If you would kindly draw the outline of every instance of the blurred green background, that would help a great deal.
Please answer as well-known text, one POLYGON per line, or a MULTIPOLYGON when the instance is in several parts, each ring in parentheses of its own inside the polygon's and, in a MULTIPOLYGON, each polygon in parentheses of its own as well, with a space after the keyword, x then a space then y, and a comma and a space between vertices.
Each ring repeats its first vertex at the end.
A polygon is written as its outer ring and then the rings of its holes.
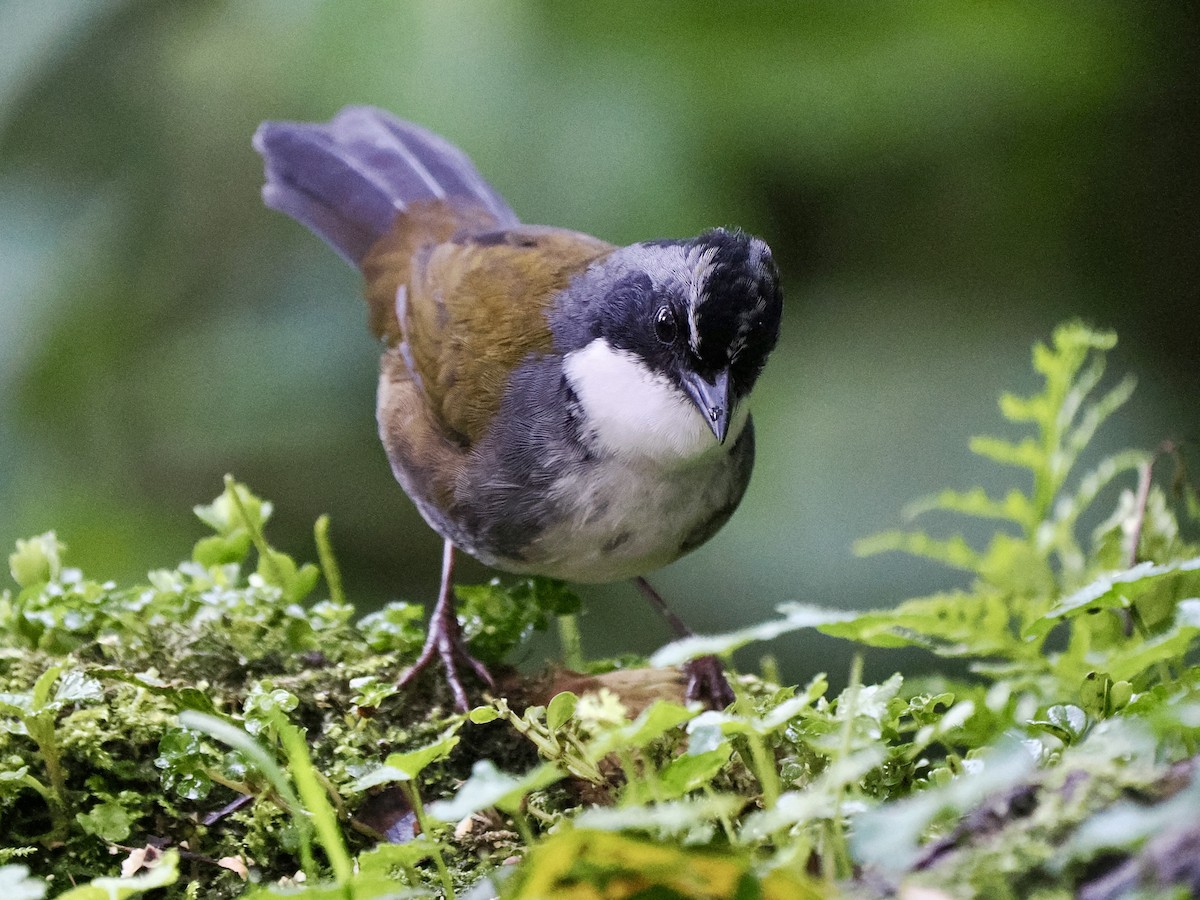
MULTIPOLYGON (((853 539, 899 523, 904 502, 944 486, 1006 488, 1011 481, 965 451, 969 434, 1002 430, 994 400, 1002 389, 1033 389, 1028 346, 1072 315, 1121 333, 1112 368, 1140 375, 1134 404, 1102 433, 1108 447, 1196 434, 1200 319, 1197 11, 1190 2, 660 3, 68 0, 10 0, 0 5, 0 543, 54 527, 89 574, 127 579, 182 557, 202 531, 189 508, 218 494, 227 471, 276 502, 275 543, 312 559, 311 521, 329 511, 349 591, 364 610, 390 598, 429 599, 436 586, 439 543, 392 480, 374 431, 375 347, 366 330, 357 275, 296 224, 262 208, 251 134, 262 118, 327 119, 344 103, 374 103, 437 130, 465 148, 525 221, 573 227, 621 243, 735 223, 771 242, 786 283, 785 333, 757 394, 760 463, 741 511, 716 539, 654 580, 700 631, 761 621, 779 601, 877 607, 957 581, 935 567, 893 558, 853 559, 853 539)), ((668 636, 629 584, 586 589, 585 644, 592 654, 653 649, 668 636)), ((813 636, 778 641, 774 649, 791 677, 846 670, 845 647, 813 636)), ((868 676, 887 672, 895 658, 869 657, 868 676)))

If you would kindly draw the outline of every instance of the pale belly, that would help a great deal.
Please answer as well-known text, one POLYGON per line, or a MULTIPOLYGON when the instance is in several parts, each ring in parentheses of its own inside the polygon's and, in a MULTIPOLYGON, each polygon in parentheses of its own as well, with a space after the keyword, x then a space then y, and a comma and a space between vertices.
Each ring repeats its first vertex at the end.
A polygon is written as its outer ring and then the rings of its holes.
POLYGON ((737 442, 741 445, 734 453, 717 452, 684 468, 667 471, 657 466, 636 467, 615 460, 594 465, 586 475, 559 479, 550 493, 551 506, 560 513, 525 547, 519 559, 494 559, 491 563, 501 569, 586 583, 610 582, 643 575, 670 563, 708 539, 728 519, 744 493, 753 452, 751 440, 737 442))

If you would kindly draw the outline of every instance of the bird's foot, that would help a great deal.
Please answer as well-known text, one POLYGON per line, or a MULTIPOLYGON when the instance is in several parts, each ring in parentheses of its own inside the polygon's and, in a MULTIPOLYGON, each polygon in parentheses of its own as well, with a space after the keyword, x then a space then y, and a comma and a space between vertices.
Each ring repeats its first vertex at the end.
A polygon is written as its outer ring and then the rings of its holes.
POLYGON ((440 659, 445 672, 445 678, 451 689, 457 710, 465 712, 471 707, 462 680, 461 672, 468 667, 490 689, 495 690, 494 679, 484 664, 470 654, 455 619, 454 626, 447 627, 444 621, 432 623, 424 646, 418 659, 402 673, 397 682, 399 689, 410 685, 420 673, 440 659))
MULTIPOLYGON (((689 700, 699 700, 712 710, 723 710, 735 701, 735 695, 726 677, 722 663, 715 656, 709 655, 692 660, 683 667, 687 680, 685 697, 689 700)), ((660 595, 644 577, 636 577, 634 583, 654 608, 661 614, 677 637, 684 638, 692 636, 694 632, 673 612, 660 595)))
POLYGON ((724 709, 734 702, 735 695, 730 685, 721 662, 715 656, 709 655, 690 660, 684 667, 684 672, 687 678, 686 693, 687 700, 698 700, 704 703, 708 708, 719 711, 724 709))
POLYGON ((416 662, 402 673, 397 682, 399 688, 407 687, 419 674, 437 659, 441 661, 458 710, 465 712, 471 707, 459 671, 465 667, 471 669, 491 690, 495 690, 494 679, 484 664, 470 654, 454 609, 452 594, 455 549, 451 541, 445 540, 441 584, 437 602, 432 613, 427 638, 421 653, 416 662))

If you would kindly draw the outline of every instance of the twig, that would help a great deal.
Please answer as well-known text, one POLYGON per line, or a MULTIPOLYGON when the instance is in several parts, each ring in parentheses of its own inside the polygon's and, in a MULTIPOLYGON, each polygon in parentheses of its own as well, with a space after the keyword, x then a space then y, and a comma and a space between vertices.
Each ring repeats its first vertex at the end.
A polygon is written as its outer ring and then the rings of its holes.
POLYGON ((212 825, 241 808, 254 799, 253 794, 242 794, 220 809, 206 814, 201 820, 201 824, 208 826, 212 825))
POLYGON ((1148 506, 1148 502, 1154 467, 1163 451, 1161 447, 1153 456, 1139 466, 1139 474, 1137 491, 1135 501, 1133 526, 1130 532, 1129 542, 1126 548, 1126 568, 1132 568, 1138 561, 1138 551, 1148 506))

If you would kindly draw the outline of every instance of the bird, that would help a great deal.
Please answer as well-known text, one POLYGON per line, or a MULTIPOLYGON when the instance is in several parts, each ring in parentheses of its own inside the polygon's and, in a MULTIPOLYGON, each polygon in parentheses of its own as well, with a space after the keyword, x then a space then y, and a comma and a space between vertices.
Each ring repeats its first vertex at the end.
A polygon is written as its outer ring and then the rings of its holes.
MULTIPOLYGON (((456 550, 502 571, 590 584, 632 579, 680 636, 691 633, 644 577, 703 544, 726 523, 745 494, 754 461, 754 428, 748 400, 779 335, 783 299, 778 271, 767 243, 736 228, 717 227, 686 239, 656 239, 620 246, 565 228, 523 224, 462 150, 431 131, 373 106, 345 106, 327 123, 266 121, 255 132, 252 144, 264 161, 263 202, 312 230, 363 276, 370 329, 382 342, 376 413, 378 432, 393 473, 430 527, 444 539, 441 584, 422 653, 398 680, 402 687, 439 659, 459 710, 469 707, 463 674, 469 670, 494 689, 492 675, 468 651, 455 613, 452 587, 456 550)), ((719 663, 709 656, 688 664, 688 695, 722 707, 734 698, 719 663)))

